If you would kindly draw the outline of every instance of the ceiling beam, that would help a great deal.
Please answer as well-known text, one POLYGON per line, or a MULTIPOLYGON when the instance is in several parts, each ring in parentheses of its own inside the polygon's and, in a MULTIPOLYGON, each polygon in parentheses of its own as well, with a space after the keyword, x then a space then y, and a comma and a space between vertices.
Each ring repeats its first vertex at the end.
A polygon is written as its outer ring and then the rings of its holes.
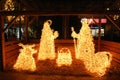
POLYGON ((19 16, 15 16, 15 17, 7 26, 3 31, 4 33, 10 26, 11 28, 11 26, 15 21, 18 17, 19 16))
POLYGON ((28 1, 30 0, 27 1, 25 0, 19 0, 18 4, 19 3, 21 3, 24 7, 25 9, 29 10, 33 9, 34 11, 34 7, 32 7, 31 4, 30 6, 28 1))
POLYGON ((105 15, 108 20, 120 31, 120 27, 107 15, 105 15))
POLYGON ((57 12, 56 10, 56 12, 50 11, 40 11, 42 12, 38 11, 0 11, 0 15, 4 16, 8 16, 13 15, 14 16, 19 15, 23 15, 36 16, 57 16, 61 15, 59 16, 70 15, 68 16, 73 15, 88 15, 90 16, 97 15, 95 16, 104 15, 116 14, 120 15, 120 12, 116 11, 118 12, 111 12, 113 11, 109 12, 110 11, 106 12, 65 12, 61 11, 57 12))
POLYGON ((38 17, 34 16, 31 21, 28 22, 28 25, 31 25, 37 18, 38 17))

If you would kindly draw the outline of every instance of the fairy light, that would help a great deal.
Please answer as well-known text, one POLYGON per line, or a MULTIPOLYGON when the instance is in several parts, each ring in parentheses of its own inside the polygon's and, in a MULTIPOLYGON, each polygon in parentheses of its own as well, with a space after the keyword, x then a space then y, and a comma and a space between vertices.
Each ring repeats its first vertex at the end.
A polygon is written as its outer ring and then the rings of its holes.
POLYGON ((18 71, 24 70, 31 71, 35 71, 36 70, 36 66, 35 61, 33 57, 33 54, 37 52, 38 51, 32 48, 36 45, 32 44, 34 45, 23 45, 22 43, 18 43, 20 44, 18 45, 22 47, 22 49, 20 49, 20 53, 17 59, 15 64, 14 64, 13 68, 18 71))
POLYGON ((81 28, 79 33, 77 35, 76 32, 74 30, 73 26, 72 28, 72 32, 71 36, 74 38, 75 55, 76 59, 82 60, 84 63, 86 70, 90 72, 91 74, 95 76, 99 76, 99 77, 104 75, 105 74, 108 67, 110 67, 110 64, 112 59, 112 55, 108 52, 99 52, 95 53, 94 45, 93 40, 92 34, 91 34, 89 25, 86 18, 85 18, 81 20, 82 24, 82 28, 81 28), (77 38, 77 40, 76 42, 75 38, 77 38))
POLYGON ((67 48, 63 48, 59 51, 58 52, 58 56, 56 60, 57 65, 58 67, 65 66, 70 66, 72 63, 72 58, 70 50, 67 48))
MULTIPOLYGON (((99 52, 95 53, 94 45, 93 40, 92 34, 91 34, 88 20, 86 19, 82 19, 82 26, 79 33, 77 35, 74 29, 72 26, 72 32, 71 36, 74 38, 75 56, 76 59, 83 61, 84 64, 86 69, 91 75, 100 77, 106 74, 107 68, 109 68, 111 64, 112 58, 112 57, 111 53, 107 52, 99 52), (76 37, 77 39, 77 40, 75 39, 76 37)), ((54 41, 58 36, 58 32, 56 31, 54 32, 50 27, 50 26, 52 23, 52 21, 51 20, 47 20, 44 24, 43 26, 42 33, 40 41, 40 46, 38 52, 38 60, 44 60, 49 59, 51 60, 56 59, 56 63, 58 67, 65 66, 71 66, 72 62, 72 56, 70 50, 67 48, 62 48, 58 53, 57 57, 56 57, 54 41)), ((25 70, 34 71, 36 70, 36 66, 35 61, 32 55, 38 51, 32 48, 36 45, 27 45, 19 44, 20 47, 21 45, 23 49, 20 49, 20 53, 16 62, 14 66, 13 65, 14 69, 21 71, 19 70, 25 70)))
MULTIPOLYGON (((14 4, 12 0, 6 0, 4 7, 5 11, 14 11, 15 9, 14 4)), ((11 21, 14 17, 15 16, 7 16, 8 21, 11 21)))
MULTIPOLYGON (((15 9, 15 3, 11 0, 6 0, 4 7, 4 10, 7 11, 14 11, 15 9)), ((24 20, 24 15, 20 16, 16 19, 16 22, 21 21, 23 22, 24 20)), ((7 16, 8 21, 10 21, 14 18, 16 17, 14 16, 7 16)))
POLYGON ((54 59, 55 59, 56 53, 55 55, 55 51, 54 38, 55 40, 58 36, 58 32, 57 31, 53 31, 50 27, 50 26, 52 23, 52 21, 50 20, 46 20, 48 21, 45 21, 43 26, 42 33, 40 41, 40 46, 38 54, 38 60, 42 60, 51 59, 49 60, 54 59))
POLYGON ((4 9, 7 11, 11 11, 15 10, 13 1, 11 0, 6 0, 6 2, 4 6, 4 9))

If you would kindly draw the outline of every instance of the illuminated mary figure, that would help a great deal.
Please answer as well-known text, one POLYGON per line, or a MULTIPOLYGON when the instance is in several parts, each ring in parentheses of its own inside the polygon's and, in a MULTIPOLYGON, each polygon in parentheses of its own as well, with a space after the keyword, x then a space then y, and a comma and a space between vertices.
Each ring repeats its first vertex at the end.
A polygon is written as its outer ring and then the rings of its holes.
POLYGON ((55 52, 54 38, 55 40, 58 36, 58 32, 57 31, 53 31, 50 27, 52 23, 52 21, 50 20, 46 20, 48 21, 45 21, 43 26, 42 33, 40 41, 40 44, 38 56, 38 60, 42 60, 51 59, 49 60, 54 59, 55 59, 55 55, 56 57, 55 52))

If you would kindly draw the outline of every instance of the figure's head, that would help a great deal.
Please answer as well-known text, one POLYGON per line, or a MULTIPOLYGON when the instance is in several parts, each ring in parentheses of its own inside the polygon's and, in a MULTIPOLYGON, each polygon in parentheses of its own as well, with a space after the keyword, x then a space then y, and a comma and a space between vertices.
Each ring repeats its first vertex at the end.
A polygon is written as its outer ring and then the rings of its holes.
POLYGON ((52 25, 52 20, 48 20, 44 22, 44 28, 50 27, 51 23, 52 25))
POLYGON ((52 24, 52 20, 47 20, 46 23, 47 21, 50 26, 52 24))
POLYGON ((81 23, 85 23, 90 24, 92 21, 92 19, 82 18, 81 21, 81 23))
POLYGON ((81 23, 87 23, 87 21, 88 23, 87 18, 82 18, 81 21, 81 23))

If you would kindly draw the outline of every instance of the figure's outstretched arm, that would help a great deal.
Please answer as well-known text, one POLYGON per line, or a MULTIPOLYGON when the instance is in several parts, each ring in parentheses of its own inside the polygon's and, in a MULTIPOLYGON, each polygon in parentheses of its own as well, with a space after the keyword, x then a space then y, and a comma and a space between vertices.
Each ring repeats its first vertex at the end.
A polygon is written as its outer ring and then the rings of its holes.
POLYGON ((72 32, 71 36, 74 38, 78 38, 78 34, 74 31, 74 27, 71 27, 72 32))
POLYGON ((58 31, 56 31, 52 34, 54 35, 54 39, 56 39, 59 35, 58 31))

